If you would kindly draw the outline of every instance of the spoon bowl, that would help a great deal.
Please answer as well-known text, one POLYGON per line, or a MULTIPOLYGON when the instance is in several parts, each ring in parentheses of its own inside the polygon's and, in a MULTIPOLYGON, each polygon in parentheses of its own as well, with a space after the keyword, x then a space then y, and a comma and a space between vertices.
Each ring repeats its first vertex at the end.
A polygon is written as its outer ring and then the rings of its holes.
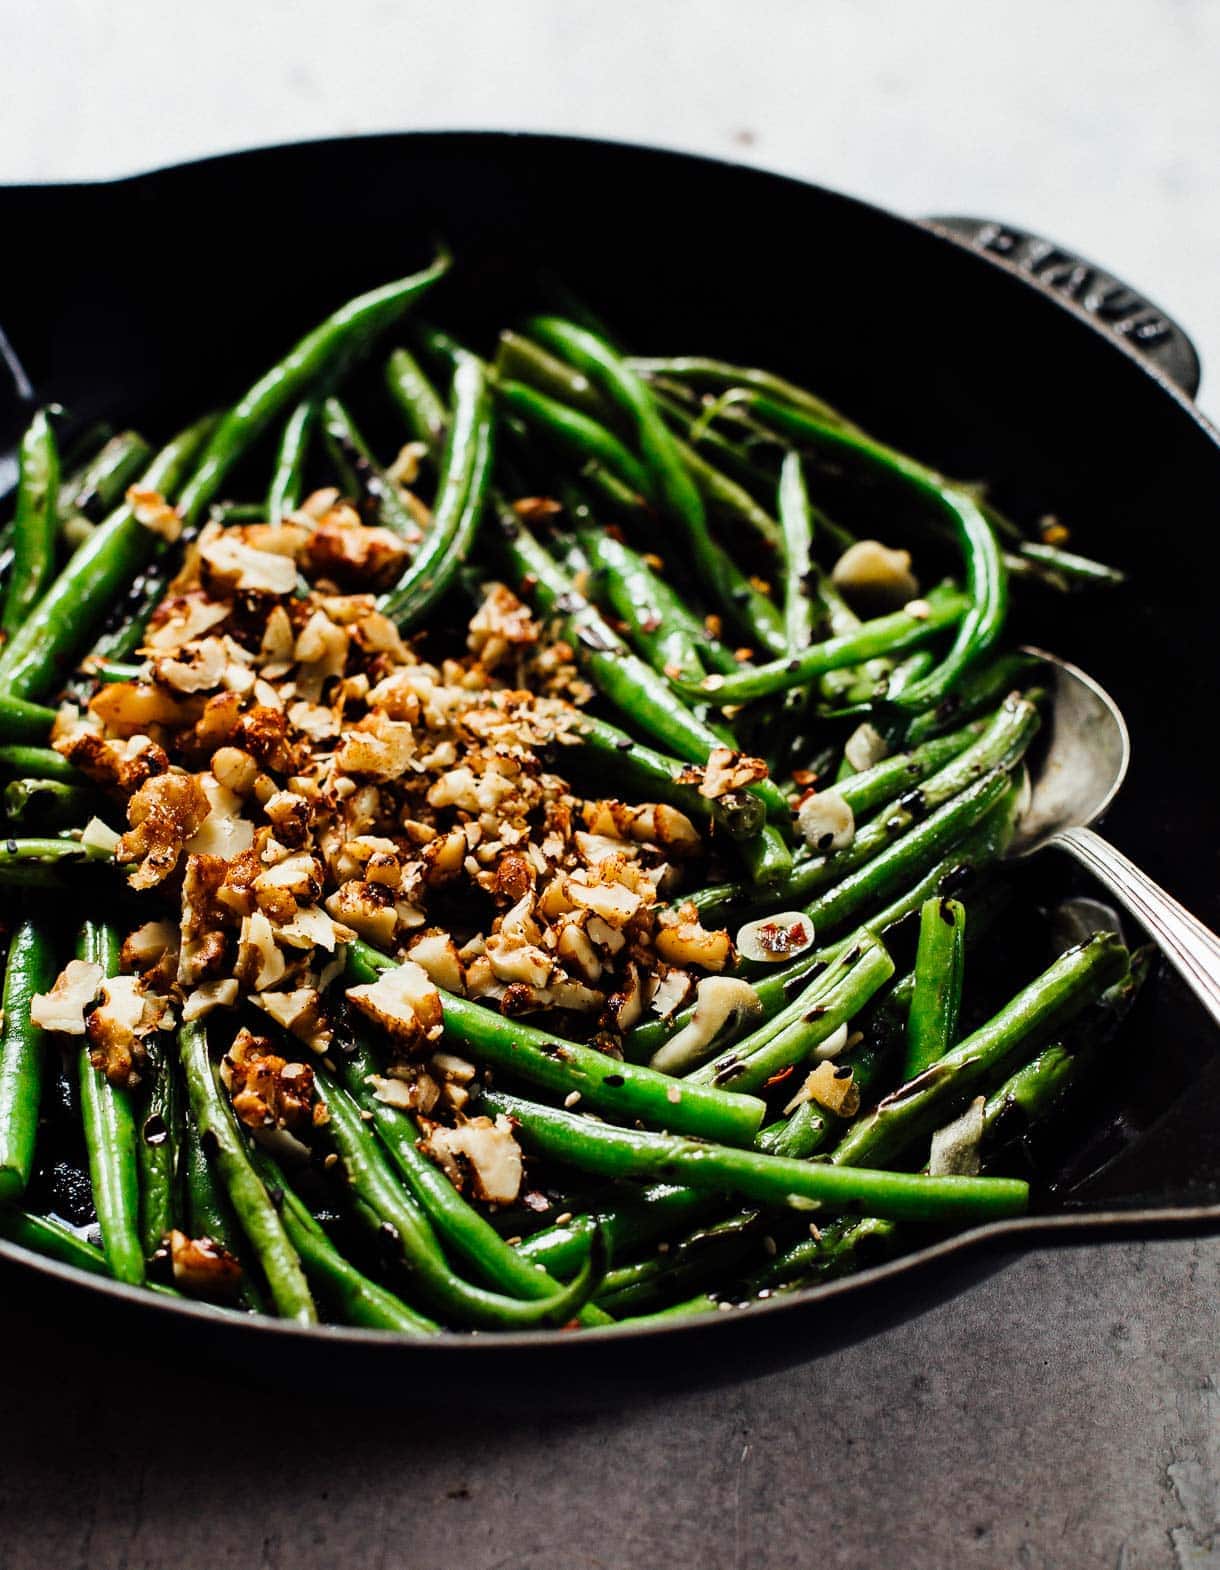
POLYGON ((1048 740, 1039 764, 1032 769, 1028 803, 1020 815, 1007 857, 1024 857, 1051 846, 1068 852, 1134 915, 1173 964, 1215 1021, 1220 1026, 1220 939, 1090 826, 1103 815, 1123 783, 1130 757, 1129 733, 1118 706, 1099 684, 1080 669, 1042 650, 1026 649, 1049 670, 1051 706, 1048 740))
POLYGON ((1130 737, 1121 711, 1106 691, 1078 667, 1038 648, 1027 647, 1022 651, 1037 658, 1048 669, 1051 704, 1048 733, 1038 768, 1031 771, 1031 792, 1006 855, 1023 858, 1044 846, 1058 831, 1093 824, 1103 816, 1123 784, 1130 761, 1130 737))

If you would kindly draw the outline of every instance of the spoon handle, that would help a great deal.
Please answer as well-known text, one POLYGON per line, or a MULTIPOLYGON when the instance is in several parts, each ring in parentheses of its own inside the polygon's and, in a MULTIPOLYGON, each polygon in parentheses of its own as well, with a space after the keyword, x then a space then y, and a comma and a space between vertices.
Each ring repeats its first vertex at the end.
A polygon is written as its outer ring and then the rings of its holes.
POLYGON ((1167 893, 1131 861, 1090 828, 1071 828, 1056 833, 1052 842, 1069 852, 1137 917, 1216 1022, 1220 1026, 1220 938, 1167 893))

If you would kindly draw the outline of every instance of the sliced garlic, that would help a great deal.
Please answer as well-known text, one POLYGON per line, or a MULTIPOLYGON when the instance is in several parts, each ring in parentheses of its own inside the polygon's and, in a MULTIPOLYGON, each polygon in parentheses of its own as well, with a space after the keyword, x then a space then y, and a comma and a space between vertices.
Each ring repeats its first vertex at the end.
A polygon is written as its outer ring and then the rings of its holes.
POLYGON ((908 551, 890 548, 875 540, 867 539, 854 542, 840 557, 832 570, 832 581, 849 600, 853 600, 871 609, 898 608, 918 595, 919 585, 911 570, 911 557, 908 551))
POLYGON ((812 945, 814 938, 813 924, 802 911, 790 911, 768 916, 745 924, 737 934, 736 945, 741 956, 755 962, 772 964, 784 962, 806 951, 812 945))
POLYGON ((888 755, 888 746, 878 730, 867 721, 856 728, 845 744, 844 753, 847 762, 859 773, 873 767, 888 755))
POLYGON ((649 1065, 660 1072, 677 1074, 695 1066, 708 1056, 730 1021, 753 1018, 761 1014, 763 1006, 755 989, 742 979, 729 977, 708 977, 699 982, 695 1005, 690 1021, 653 1055, 649 1065))
POLYGON ((802 802, 797 815, 798 832, 810 848, 822 854, 843 849, 851 843, 855 834, 854 815, 850 806, 840 793, 834 790, 812 793, 802 802))

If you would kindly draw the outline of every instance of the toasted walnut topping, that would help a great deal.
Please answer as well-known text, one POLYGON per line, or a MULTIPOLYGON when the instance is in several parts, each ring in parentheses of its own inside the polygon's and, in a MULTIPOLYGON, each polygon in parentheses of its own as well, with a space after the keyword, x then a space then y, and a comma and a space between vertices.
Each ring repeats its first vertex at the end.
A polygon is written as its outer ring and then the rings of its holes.
POLYGON ((234 1296, 241 1282, 242 1270, 240 1262, 220 1244, 209 1238, 193 1239, 175 1228, 169 1235, 169 1246, 174 1283, 181 1289, 193 1295, 228 1299, 234 1296))
POLYGON ((726 931, 708 931, 700 924, 694 905, 685 905, 676 912, 666 912, 660 919, 656 936, 656 950, 663 959, 678 965, 694 965, 718 973, 726 967, 732 956, 732 944, 726 931))
POLYGON ((296 568, 291 556, 255 547, 240 536, 238 531, 229 529, 200 545, 199 554, 208 571, 209 581, 221 590, 284 595, 291 592, 296 582, 296 568))
POLYGON ((314 987, 305 987, 290 991, 266 991, 250 997, 250 1001, 262 1009, 281 1026, 318 1054, 325 1052, 333 1036, 333 1032, 324 1010, 319 992, 314 987))
POLYGON ((176 952, 178 944, 178 930, 168 921, 148 921, 126 936, 122 944, 120 960, 123 970, 129 972, 146 971, 154 967, 171 952, 176 952))
MULTIPOLYGON (((325 1000, 343 986, 343 946, 361 936, 404 961, 369 986, 350 988, 351 1007, 386 1033, 390 1051, 373 1088, 384 1099, 480 1140, 481 1122, 461 1122, 471 1096, 469 1064, 458 1073, 436 1050, 442 1034, 442 993, 474 999, 509 1016, 557 1011, 585 1017, 587 1035, 625 1032, 650 1008, 663 1015, 687 1000, 699 978, 732 962, 729 934, 704 930, 694 910, 666 910, 682 885, 685 863, 705 849, 692 819, 668 804, 581 798, 555 771, 592 691, 577 672, 574 651, 502 584, 487 585, 463 637, 445 640, 453 656, 425 657, 442 643, 412 631, 409 643, 377 606, 377 590, 400 571, 404 548, 332 490, 317 493, 288 518, 229 529, 212 522, 183 550, 181 567, 149 623, 142 680, 100 688, 85 711, 66 705, 55 719, 53 743, 92 779, 127 801, 127 832, 121 838, 96 825, 89 841, 135 863, 134 888, 177 889, 179 926, 145 923, 124 946, 125 980, 99 1011, 96 984, 69 1007, 45 1006, 80 1035, 90 1010, 102 1016, 92 1031, 116 1074, 139 1072, 142 1036, 154 1008, 191 1020, 252 1003, 311 1052, 326 1052, 332 1033, 325 1000)), ((762 777, 762 765, 724 749, 688 777, 714 793, 762 777)), ((249 1115, 280 1117, 260 1089, 249 1115)), ((449 1156, 475 1193, 468 1152, 449 1156)), ((490 1180, 483 1192, 509 1192, 512 1184, 490 1180)), ((263 1136, 293 1137, 262 1122, 263 1136)))
POLYGON ((182 519, 159 493, 131 486, 126 493, 126 500, 137 522, 167 542, 173 543, 179 538, 182 528, 182 519))
POLYGON ((135 1082, 137 1069, 145 1057, 144 1042, 154 1031, 172 1026, 173 1018, 165 999, 146 991, 141 981, 133 976, 117 976, 105 981, 99 991, 97 1004, 87 1016, 86 1033, 93 1067, 104 1073, 109 1082, 117 1086, 126 1086, 135 1082))
POLYGON ((314 1095, 314 1071, 308 1064, 288 1061, 277 1051, 272 1041, 243 1028, 238 1033, 221 1063, 221 1079, 229 1093, 234 1111, 241 1122, 251 1129, 276 1128, 292 1130, 307 1126, 312 1122, 314 1095))
POLYGON ((724 745, 713 748, 699 785, 699 793, 710 799, 718 799, 731 791, 740 789, 767 777, 767 766, 762 759, 747 756, 724 745))
POLYGON ((483 601, 469 625, 468 646, 486 669, 495 669, 513 650, 535 645, 539 641, 540 631, 527 606, 502 583, 491 583, 485 586, 483 601))
POLYGON ((325 514, 308 538, 301 562, 306 571, 332 580, 337 584, 349 586, 372 584, 383 586, 393 582, 407 559, 407 544, 386 528, 362 526, 358 515, 350 508, 336 508, 325 514))
POLYGON ((105 978, 102 966, 73 958, 56 979, 48 993, 35 995, 31 1001, 30 1016, 33 1023, 44 1030, 83 1036, 86 1030, 85 1010, 92 1005, 105 978))
POLYGON ((182 1020, 188 1022, 202 1018, 220 1008, 231 1008, 237 1003, 239 995, 239 981, 235 978, 225 978, 206 983, 189 992, 182 1007, 182 1020))
POLYGON ((132 887, 138 889, 155 887, 173 872, 188 842, 204 822, 210 810, 208 799, 198 781, 188 774, 168 773, 149 780, 138 789, 129 802, 127 818, 131 828, 115 850, 118 860, 141 862, 128 879, 132 887))
POLYGON ((352 1005, 387 1032, 397 1050, 404 1055, 417 1054, 441 1034, 443 1014, 439 991, 421 966, 409 960, 382 972, 375 982, 348 988, 346 995, 352 1005))
POLYGON ((397 1065, 390 1076, 371 1075, 367 1082, 372 1086, 376 1099, 399 1110, 427 1114, 435 1108, 440 1098, 440 1087, 435 1078, 420 1065, 397 1065))
POLYGON ((485 1116, 470 1119, 451 1129, 436 1123, 424 1123, 425 1136, 420 1149, 438 1164, 458 1189, 486 1202, 498 1204, 513 1204, 519 1194, 523 1172, 522 1156, 509 1120, 501 1114, 494 1122, 485 1116))

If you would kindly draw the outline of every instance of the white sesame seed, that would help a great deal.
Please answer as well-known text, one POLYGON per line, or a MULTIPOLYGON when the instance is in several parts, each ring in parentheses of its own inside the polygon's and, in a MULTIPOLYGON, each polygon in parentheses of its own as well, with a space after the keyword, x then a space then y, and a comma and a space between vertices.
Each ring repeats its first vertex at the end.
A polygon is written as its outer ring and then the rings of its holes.
POLYGON ((563 1105, 567 1108, 571 1108, 576 1106, 581 1100, 581 1093, 578 1091, 572 1091, 565 1097, 563 1105))

